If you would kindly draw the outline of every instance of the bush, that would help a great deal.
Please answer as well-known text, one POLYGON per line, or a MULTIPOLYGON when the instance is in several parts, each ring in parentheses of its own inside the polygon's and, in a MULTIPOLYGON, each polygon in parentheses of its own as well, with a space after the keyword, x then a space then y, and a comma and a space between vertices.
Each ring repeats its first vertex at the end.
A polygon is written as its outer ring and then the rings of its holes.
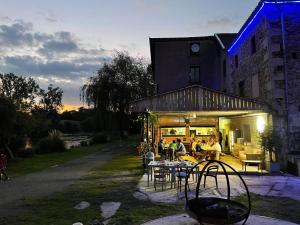
POLYGON ((34 157, 35 153, 35 150, 33 149, 22 149, 18 151, 18 156, 23 158, 27 158, 34 157))
POLYGON ((56 130, 54 130, 50 132, 48 137, 41 139, 38 145, 38 149, 37 153, 42 154, 44 154, 54 152, 61 152, 66 151, 66 148, 65 143, 62 139, 62 133, 56 130))
POLYGON ((110 137, 108 135, 104 134, 96 134, 93 138, 93 142, 96 143, 106 143, 110 141, 110 137))

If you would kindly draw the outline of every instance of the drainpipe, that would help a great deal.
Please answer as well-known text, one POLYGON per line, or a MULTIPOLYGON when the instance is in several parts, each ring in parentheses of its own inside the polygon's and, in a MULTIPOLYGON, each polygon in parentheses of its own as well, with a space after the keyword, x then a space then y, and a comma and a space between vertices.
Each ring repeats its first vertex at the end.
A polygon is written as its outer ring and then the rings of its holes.
POLYGON ((281 12, 281 24, 282 38, 283 54, 284 70, 285 88, 285 110, 286 116, 287 134, 287 148, 289 149, 290 144, 290 140, 289 135, 290 135, 289 118, 289 111, 288 104, 289 100, 288 95, 288 81, 287 66, 287 62, 286 43, 286 38, 285 27, 284 14, 285 13, 281 12))

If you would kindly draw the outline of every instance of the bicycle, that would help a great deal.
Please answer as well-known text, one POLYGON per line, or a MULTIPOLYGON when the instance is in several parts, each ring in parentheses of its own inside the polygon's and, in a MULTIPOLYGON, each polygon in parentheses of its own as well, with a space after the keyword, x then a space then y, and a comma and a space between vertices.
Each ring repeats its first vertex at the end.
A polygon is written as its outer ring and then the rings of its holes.
POLYGON ((8 180, 8 177, 6 173, 7 162, 7 158, 6 155, 2 154, 0 156, 0 181, 4 181, 8 180))

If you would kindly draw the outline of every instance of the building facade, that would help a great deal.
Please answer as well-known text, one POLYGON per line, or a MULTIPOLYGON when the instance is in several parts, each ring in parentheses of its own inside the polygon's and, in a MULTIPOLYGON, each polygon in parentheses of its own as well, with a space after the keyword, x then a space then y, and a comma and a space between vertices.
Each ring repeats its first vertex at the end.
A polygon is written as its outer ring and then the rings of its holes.
POLYGON ((222 77, 221 75, 223 71, 224 64, 222 60, 222 53, 226 47, 234 38, 235 34, 215 34, 214 36, 202 37, 170 38, 150 38, 150 45, 152 65, 154 74, 154 79, 157 86, 157 92, 158 94, 167 92, 197 84, 216 90, 221 90, 222 77))
POLYGON ((282 140, 281 156, 280 160, 288 167, 287 163, 297 163, 294 155, 300 154, 300 48, 300 1, 261 1, 257 7, 241 29, 233 42, 228 48, 227 63, 227 79, 223 82, 222 86, 227 89, 230 93, 241 96, 261 100, 267 103, 271 108, 273 112, 273 125, 282 140))
POLYGON ((153 112, 161 118, 157 131, 152 132, 153 138, 163 138, 162 133, 167 129, 182 131, 187 142, 192 138, 192 131, 209 126, 222 131, 224 139, 228 138, 230 152, 238 157, 241 152, 253 157, 260 147, 257 138, 261 129, 259 122, 263 120, 272 125, 280 137, 281 143, 278 160, 282 168, 292 170, 296 174, 300 174, 300 1, 292 0, 262 0, 255 9, 237 34, 218 34, 207 37, 179 38, 150 38, 151 57, 155 81, 157 85, 157 95, 151 98, 137 101, 133 107, 140 112, 147 108, 153 112), (212 117, 217 121, 213 124, 200 124, 199 121, 206 121, 212 117), (238 144, 243 141, 244 147, 238 144), (171 122, 167 118, 174 118, 171 122))

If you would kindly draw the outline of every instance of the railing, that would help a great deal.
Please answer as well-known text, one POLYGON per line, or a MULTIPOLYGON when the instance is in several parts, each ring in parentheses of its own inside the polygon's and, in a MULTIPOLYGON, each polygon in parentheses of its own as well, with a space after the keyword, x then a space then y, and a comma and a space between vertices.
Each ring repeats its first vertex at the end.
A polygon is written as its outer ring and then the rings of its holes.
POLYGON ((189 87, 170 92, 139 100, 132 103, 131 106, 132 111, 139 112, 143 112, 146 108, 152 111, 160 112, 163 111, 171 111, 175 112, 188 111, 220 111, 243 110, 265 110, 267 106, 262 103, 251 99, 243 98, 216 91, 202 87, 198 85, 194 85, 189 87))

